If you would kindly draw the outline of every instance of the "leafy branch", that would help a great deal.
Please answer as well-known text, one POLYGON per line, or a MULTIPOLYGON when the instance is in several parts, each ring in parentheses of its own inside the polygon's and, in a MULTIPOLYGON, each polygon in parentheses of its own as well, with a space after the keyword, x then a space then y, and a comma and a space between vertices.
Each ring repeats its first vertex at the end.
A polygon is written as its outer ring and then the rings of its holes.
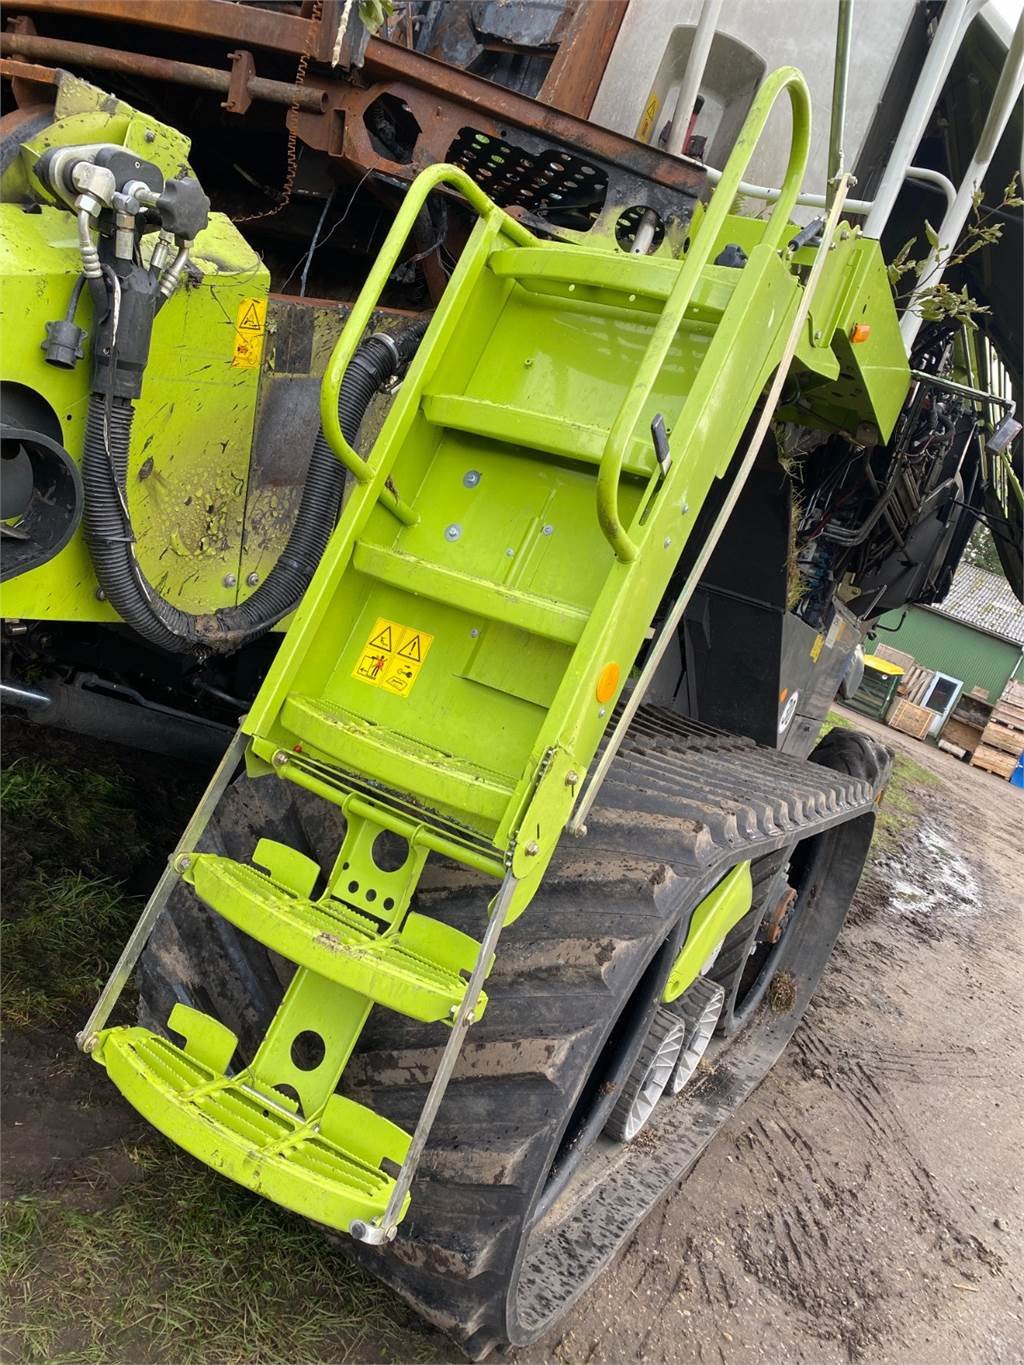
POLYGON ((1015 173, 1003 191, 1002 199, 996 207, 982 211, 983 191, 980 186, 972 196, 971 217, 957 245, 941 245, 937 231, 928 221, 923 225, 930 252, 917 259, 910 254, 917 248, 918 238, 912 238, 903 245, 888 267, 888 276, 897 303, 904 303, 908 311, 915 313, 929 323, 951 318, 976 329, 975 316, 991 312, 987 306, 979 304, 969 293, 965 284, 959 292, 941 281, 928 284, 936 274, 961 264, 977 252, 999 241, 1003 233, 1003 223, 997 219, 1001 212, 1024 206, 1024 200, 1018 192, 1018 177, 1015 173), (901 292, 895 288, 904 276, 924 270, 933 252, 939 254, 927 273, 908 289, 901 292))

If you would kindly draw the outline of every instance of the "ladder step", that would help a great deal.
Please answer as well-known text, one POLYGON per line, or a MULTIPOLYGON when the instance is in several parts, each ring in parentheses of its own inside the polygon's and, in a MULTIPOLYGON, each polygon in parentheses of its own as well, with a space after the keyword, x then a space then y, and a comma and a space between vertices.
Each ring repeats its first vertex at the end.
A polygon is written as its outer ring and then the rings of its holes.
MULTIPOLYGON (((194 854, 185 873, 200 899, 220 916, 283 957, 392 1010, 422 1022, 449 1021, 464 997, 467 979, 480 951, 477 942, 457 929, 418 913, 408 914, 400 930, 383 933, 376 920, 328 894, 315 901, 298 896, 262 872, 219 855, 194 854)), ((478 1017, 487 1003, 482 994, 478 1017)))
MULTIPOLYGON (((490 401, 454 394, 425 394, 422 401, 424 416, 433 424, 576 461, 599 466, 608 436, 608 429, 490 401)), ((654 472, 657 464, 652 441, 634 438, 627 447, 622 467, 624 473, 648 479, 654 472)))
POLYGON ((120 1027, 103 1031, 93 1052, 125 1099, 160 1132, 217 1172, 300 1215, 340 1231, 349 1231, 354 1220, 368 1221, 382 1217, 395 1182, 380 1166, 385 1159, 399 1168, 409 1147, 409 1134, 371 1110, 334 1093, 315 1117, 301 1117, 293 1100, 274 1088, 257 1088, 250 1068, 228 1078, 224 1073, 238 1041, 222 1024, 185 1006, 176 1005, 168 1022, 170 1029, 197 1038, 181 1047, 142 1027, 120 1027), (211 1034, 216 1040, 217 1059, 196 1054, 208 1053, 211 1034))
MULTIPOLYGON (((511 278, 538 291, 556 293, 559 301, 624 306, 642 316, 657 314, 678 278, 679 262, 663 257, 645 257, 617 252, 589 252, 578 249, 562 250, 546 246, 510 248, 492 253, 487 266, 498 278, 511 278)), ((727 308, 742 271, 724 266, 706 265, 698 281, 683 324, 717 322, 727 308)))
POLYGON ((587 612, 578 607, 461 572, 409 554, 360 541, 355 545, 354 566, 357 571, 412 593, 440 602, 456 601, 467 611, 561 643, 573 645, 579 641, 589 617, 587 612))
POLYGON ((321 699, 293 693, 287 697, 282 710, 282 722, 293 734, 339 762, 342 768, 364 774, 395 790, 410 793, 430 803, 438 803, 491 820, 501 820, 515 787, 513 780, 400 733, 369 722, 347 709, 321 699))

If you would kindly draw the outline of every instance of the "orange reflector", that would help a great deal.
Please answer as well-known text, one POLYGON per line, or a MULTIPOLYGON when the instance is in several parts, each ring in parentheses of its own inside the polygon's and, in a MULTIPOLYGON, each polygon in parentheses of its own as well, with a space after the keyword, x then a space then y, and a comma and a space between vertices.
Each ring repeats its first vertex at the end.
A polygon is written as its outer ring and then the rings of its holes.
POLYGON ((864 342, 870 337, 871 331, 870 324, 858 323, 853 326, 850 335, 851 342, 855 344, 864 342))
POLYGON ((788 687, 782 689, 779 695, 779 700, 780 704, 784 702, 788 695, 788 687))
POLYGON ((620 672, 618 664, 613 662, 605 665, 598 677, 596 688, 596 698, 598 702, 604 703, 610 700, 615 694, 618 684, 620 672))

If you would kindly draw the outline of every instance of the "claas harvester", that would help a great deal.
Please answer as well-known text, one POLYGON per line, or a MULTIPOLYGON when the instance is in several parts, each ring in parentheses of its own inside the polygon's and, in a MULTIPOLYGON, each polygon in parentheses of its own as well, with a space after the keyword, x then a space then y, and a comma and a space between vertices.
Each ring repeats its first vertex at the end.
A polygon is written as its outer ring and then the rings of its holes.
MULTIPOLYGON (((198 734, 221 755, 210 785, 77 1041, 148 1123, 214 1171, 326 1229, 473 1356, 539 1338, 563 1314, 772 1066, 807 1007, 857 886, 889 769, 888 751, 855 730, 819 731, 832 698, 856 688, 864 640, 883 611, 941 598, 979 514, 999 523, 1007 563, 1020 565, 1019 488, 1012 398, 982 386, 978 338, 959 319, 899 315, 879 242, 846 208, 852 185, 838 138, 820 213, 800 223, 811 114, 804 77, 790 66, 764 78, 722 173, 656 234, 634 213, 634 235, 539 228, 497 204, 465 167, 435 163, 413 180, 339 336, 316 336, 318 383, 288 374, 286 338, 268 322, 268 271, 237 225, 211 210, 180 132, 67 74, 48 117, 23 120, 3 141, 4 701, 17 712, 171 755, 198 734), (410 318, 378 307, 426 207, 441 198, 467 231, 437 306, 410 318), (776 102, 792 114, 788 170, 766 206, 749 204, 743 174, 776 102), (111 1025, 115 1000, 137 972, 138 1022, 111 1025)), ((1016 98, 1000 86, 988 156, 1016 98)))

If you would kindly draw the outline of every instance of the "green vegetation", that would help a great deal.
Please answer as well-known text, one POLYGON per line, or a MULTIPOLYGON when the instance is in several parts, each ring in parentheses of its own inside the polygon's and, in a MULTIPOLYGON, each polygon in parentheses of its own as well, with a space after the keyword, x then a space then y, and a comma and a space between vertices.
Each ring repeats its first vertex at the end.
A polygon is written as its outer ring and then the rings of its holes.
POLYGON ((102 874, 110 844, 117 845, 116 865, 143 855, 144 847, 125 786, 103 773, 59 767, 39 758, 17 758, 0 775, 0 809, 3 815, 4 855, 4 918, 2 936, 2 1006, 5 1025, 58 1023, 98 991, 111 961, 140 910, 135 899, 125 895, 120 882, 102 874))
POLYGON ((141 1360, 181 1365, 258 1365, 284 1361, 313 1365, 330 1362, 444 1359, 450 1355, 439 1338, 426 1332, 388 1289, 355 1266, 318 1230, 219 1177, 163 1144, 157 1150, 113 1152, 104 1164, 117 1172, 73 1189, 79 1204, 24 1198, 7 1203, 3 1212, 0 1269, 4 1283, 2 1332, 7 1358, 50 1365, 114 1365, 141 1360), (117 1203, 100 1208, 107 1183, 116 1191, 117 1203))
POLYGON ((891 778, 878 811, 870 857, 872 861, 882 854, 894 851, 907 832, 917 824, 919 811, 913 788, 939 785, 940 778, 913 760, 897 752, 894 758, 891 778))
POLYGON ((852 721, 836 712, 830 711, 819 733, 818 738, 819 741, 834 728, 838 728, 849 729, 854 728, 852 721))
POLYGON ((196 774, 165 773, 154 760, 58 734, 28 730, 14 721, 5 722, 4 764, 0 779, 0 810, 3 839, 3 916, 0 979, 3 1022, 10 1026, 64 1024, 96 994, 140 911, 143 897, 147 894, 195 799, 196 774))
MULTIPOLYGON (((873 862, 881 855, 893 850, 908 830, 918 822, 918 807, 913 788, 935 786, 941 781, 938 777, 920 764, 895 750, 891 777, 877 812, 875 831, 869 858, 873 862)), ((819 734, 819 740, 835 728, 856 729, 855 721, 831 710, 819 734)))
POLYGON ((20 884, 17 913, 4 922, 2 937, 2 1007, 4 1024, 16 1026, 62 1022, 75 1009, 97 993, 141 909, 141 903, 124 895, 118 883, 105 879, 41 869, 20 884))

